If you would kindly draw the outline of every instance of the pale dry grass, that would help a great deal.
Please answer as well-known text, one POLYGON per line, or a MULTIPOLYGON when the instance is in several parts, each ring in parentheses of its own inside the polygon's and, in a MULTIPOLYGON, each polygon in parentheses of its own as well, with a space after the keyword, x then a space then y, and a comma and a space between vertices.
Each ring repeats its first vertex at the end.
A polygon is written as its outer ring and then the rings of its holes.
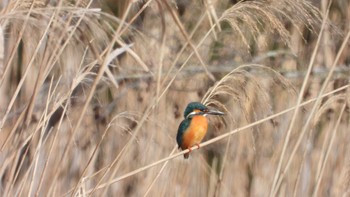
POLYGON ((337 5, 350 9, 350 4, 336 2, 328 9, 326 1, 322 1, 320 14, 312 3, 304 1, 243 1, 236 3, 207 0, 200 2, 168 1, 118 1, 115 8, 108 7, 110 2, 100 4, 90 1, 53 1, 48 5, 44 1, 13 0, 3 4, 0 17, 2 30, 0 79, 0 192, 6 196, 70 196, 241 196, 344 195, 348 194, 349 176, 349 80, 348 57, 349 27, 339 25, 336 14, 349 18, 337 5), (175 137, 185 105, 191 101, 199 101, 226 112, 226 117, 210 118, 210 130, 199 151, 194 148, 189 161, 180 156, 189 150, 177 151, 175 137), (318 75, 315 69, 323 69, 323 75, 318 75), (337 71, 338 66, 344 64, 345 68, 337 71))

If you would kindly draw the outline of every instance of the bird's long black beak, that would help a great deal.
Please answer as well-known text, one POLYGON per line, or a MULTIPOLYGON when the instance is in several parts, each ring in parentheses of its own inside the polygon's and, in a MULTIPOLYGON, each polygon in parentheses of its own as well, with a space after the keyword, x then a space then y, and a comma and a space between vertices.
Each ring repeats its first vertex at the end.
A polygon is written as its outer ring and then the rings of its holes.
POLYGON ((205 114, 212 115, 224 115, 226 114, 222 112, 217 110, 210 109, 206 112, 205 113, 205 114))

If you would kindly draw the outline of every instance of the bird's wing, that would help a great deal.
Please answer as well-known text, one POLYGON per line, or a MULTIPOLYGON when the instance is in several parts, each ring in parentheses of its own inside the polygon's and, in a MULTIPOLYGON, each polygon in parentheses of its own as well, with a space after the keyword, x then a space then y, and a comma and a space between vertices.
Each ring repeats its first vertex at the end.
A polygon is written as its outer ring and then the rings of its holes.
POLYGON ((178 147, 180 148, 182 144, 183 140, 183 136, 189 126, 190 122, 188 119, 186 119, 182 121, 179 126, 176 139, 177 141, 178 147))

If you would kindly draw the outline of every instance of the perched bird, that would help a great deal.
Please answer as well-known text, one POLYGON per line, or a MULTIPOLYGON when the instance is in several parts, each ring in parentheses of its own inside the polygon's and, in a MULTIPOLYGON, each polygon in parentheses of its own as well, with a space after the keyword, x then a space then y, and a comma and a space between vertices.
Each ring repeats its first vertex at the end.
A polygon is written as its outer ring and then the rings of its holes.
MULTIPOLYGON (((224 113, 216 110, 212 110, 207 107, 201 103, 197 102, 190 102, 187 106, 184 112, 184 119, 179 126, 176 140, 177 140, 178 145, 182 150, 189 149, 191 153, 191 146, 197 145, 199 149, 199 144, 202 140, 206 134, 208 126, 208 122, 206 116, 207 115, 224 115, 224 113)), ((186 160, 189 156, 189 152, 184 154, 184 157, 186 160)))

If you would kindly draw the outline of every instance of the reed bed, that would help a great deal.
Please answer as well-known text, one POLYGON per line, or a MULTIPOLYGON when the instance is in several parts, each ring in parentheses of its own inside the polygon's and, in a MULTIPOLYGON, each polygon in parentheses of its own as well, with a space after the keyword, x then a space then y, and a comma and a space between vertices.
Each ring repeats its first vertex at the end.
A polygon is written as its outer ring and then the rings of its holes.
POLYGON ((299 1, 289 0, 224 1, 146 0, 142 1, 82 0, 9 0, 0 2, 0 193, 6 196, 300 196, 346 196, 350 194, 350 151, 349 70, 350 3, 344 0, 299 1), (184 161, 182 155, 189 150, 179 151, 175 138, 186 104, 192 101, 198 101, 225 112, 226 116, 210 118, 209 131, 199 150, 195 146, 189 159, 184 161))

